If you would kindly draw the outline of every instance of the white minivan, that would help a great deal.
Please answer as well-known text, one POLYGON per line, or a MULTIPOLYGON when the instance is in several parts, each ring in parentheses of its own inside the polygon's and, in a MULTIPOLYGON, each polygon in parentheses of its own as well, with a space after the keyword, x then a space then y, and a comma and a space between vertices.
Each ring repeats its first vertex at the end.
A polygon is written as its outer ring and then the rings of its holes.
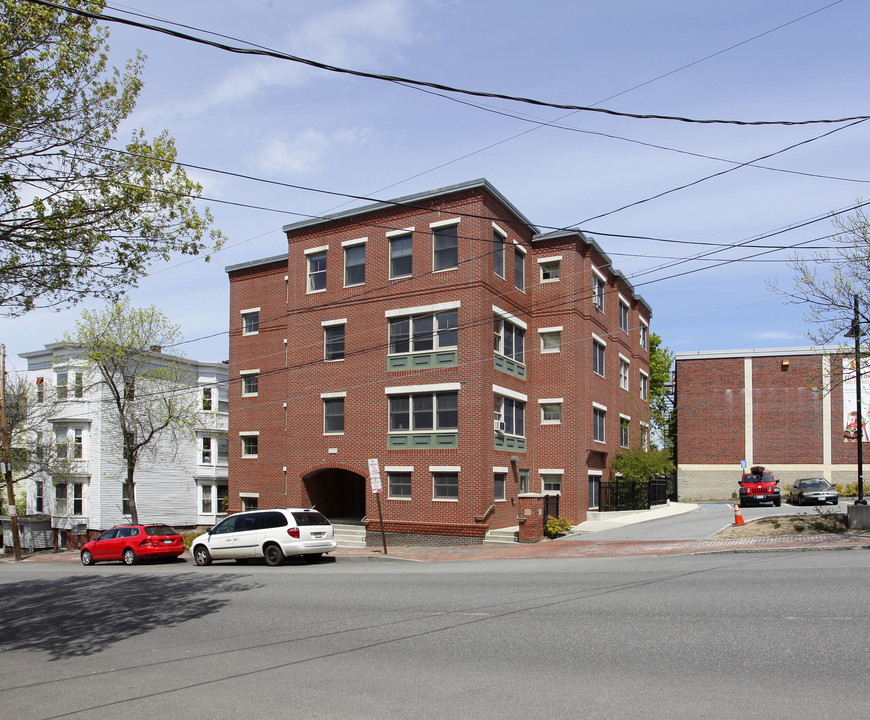
POLYGON ((266 564, 272 566, 280 565, 286 556, 300 555, 312 560, 334 550, 336 546, 332 525, 322 514, 314 510, 296 508, 245 511, 228 516, 204 534, 194 539, 190 550, 196 564, 202 566, 209 565, 213 560, 232 559, 241 562, 255 558, 263 558, 266 564))

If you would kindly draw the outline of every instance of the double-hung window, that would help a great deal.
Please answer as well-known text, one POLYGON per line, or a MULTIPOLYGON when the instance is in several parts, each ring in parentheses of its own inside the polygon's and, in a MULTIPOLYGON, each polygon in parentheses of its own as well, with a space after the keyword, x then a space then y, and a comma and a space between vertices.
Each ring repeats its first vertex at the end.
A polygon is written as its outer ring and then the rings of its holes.
POLYGON ((65 371, 56 373, 56 396, 58 400, 66 400, 68 396, 68 373, 65 371))
POLYGON ((561 338, 562 326, 556 327, 540 328, 538 331, 540 339, 540 350, 541 354, 554 353, 560 352, 561 348, 561 338))
POLYGON ((641 370, 640 375, 640 396, 642 400, 647 401, 649 397, 649 376, 641 370))
POLYGON ((606 441, 605 426, 607 407, 593 403, 593 441, 603 443, 606 441))
POLYGON ((560 494, 562 487, 562 479, 564 471, 560 469, 541 469, 539 473, 541 477, 542 488, 542 492, 546 494, 560 494))
POLYGON ((628 391, 629 389, 629 380, 630 360, 621 354, 619 356, 619 385, 621 389, 628 391))
POLYGON ((563 398, 540 399, 539 402, 541 413, 541 425, 549 425, 560 424, 562 411, 563 398))
POLYGON ((241 454, 243 458, 254 458, 258 457, 258 440, 259 432, 254 431, 252 432, 241 432, 240 436, 242 447, 242 452, 241 454))
POLYGON ((494 320, 494 348, 495 352, 516 361, 520 363, 524 363, 524 348, 525 328, 506 319, 496 316, 494 320))
POLYGON ((605 376, 605 353, 606 343, 595 335, 593 335, 592 352, 592 369, 594 373, 603 377, 605 376))
POLYGON ((623 448, 628 448, 630 441, 630 417, 624 415, 620 415, 620 446, 623 448))
POLYGON ((457 268, 458 264, 458 220, 450 220, 431 224, 430 228, 433 233, 433 271, 440 271, 457 268))
POLYGON ((526 250, 518 244, 514 246, 514 277, 515 287, 521 291, 525 291, 525 260, 526 250))
POLYGON ((329 361, 345 360, 345 341, 346 319, 340 319, 338 320, 321 322, 324 329, 324 360, 329 361))
POLYGON ((604 295, 605 279, 604 275, 592 267, 592 301, 594 307, 603 312, 604 308, 604 295))
POLYGON ((213 406, 212 398, 212 394, 213 390, 211 387, 202 387, 202 397, 201 404, 202 410, 207 411, 211 411, 213 406))
POLYGON ((55 430, 55 449, 57 457, 62 460, 79 460, 84 458, 84 429, 66 426, 58 426, 55 430))
POLYGON ((620 296, 619 299, 619 326, 621 331, 628 333, 629 329, 629 305, 627 301, 620 296))
POLYGON ((540 281, 542 284, 556 282, 560 281, 560 272, 561 256, 553 256, 555 257, 540 258, 538 261, 540 272, 540 281))
POLYGON ((505 279, 505 246, 507 234, 493 223, 493 270, 496 275, 505 279))
POLYGON ((408 277, 412 275, 413 243, 413 238, 412 231, 403 231, 392 232, 387 234, 389 245, 390 279, 395 278, 408 277))
POLYGON ((384 468, 387 475, 388 497, 392 499, 410 500, 412 496, 412 479, 413 467, 407 467, 397 466, 384 468))
POLYGON ((67 483, 59 483, 55 485, 55 514, 63 516, 80 516, 84 515, 84 500, 83 483, 77 482, 71 482, 67 483))
POLYGON ((507 468, 494 468, 493 478, 494 486, 493 491, 494 501, 506 501, 506 488, 507 468))
POLYGON ((361 285, 365 283, 366 243, 366 239, 348 241, 342 244, 344 249, 345 272, 344 285, 349 286, 361 285))
POLYGON ((342 392, 340 393, 327 393, 321 394, 324 408, 324 434, 343 434, 345 429, 345 401, 346 393, 342 392))
POLYGON ((459 495, 458 490, 458 483, 459 467, 442 466, 444 467, 432 466, 430 469, 433 479, 433 499, 438 500, 457 500, 459 495))
POLYGON ((641 348, 646 349, 648 348, 649 336, 649 327, 647 323, 640 319, 639 326, 639 343, 641 348))
POLYGON ((499 427, 503 426, 503 432, 508 435, 525 436, 525 410, 527 399, 525 395, 497 386, 493 386, 494 394, 494 413, 496 420, 501 423, 499 427))
POLYGON ((241 371, 240 376, 241 374, 242 394, 244 396, 254 396, 258 395, 258 391, 259 369, 241 371))
POLYGON ((241 311, 242 323, 242 335, 253 335, 259 333, 260 308, 252 308, 241 311))
POLYGON ((326 287, 327 254, 328 246, 310 249, 305 251, 307 266, 307 292, 311 293, 324 291, 326 287))
POLYGON ((420 314, 394 317, 389 318, 389 331, 390 353, 397 354, 438 350, 458 347, 458 310, 450 309, 439 312, 433 311, 420 314))
POLYGON ((458 430, 458 391, 444 391, 442 392, 417 392, 405 394, 389 394, 389 426, 391 432, 458 430))

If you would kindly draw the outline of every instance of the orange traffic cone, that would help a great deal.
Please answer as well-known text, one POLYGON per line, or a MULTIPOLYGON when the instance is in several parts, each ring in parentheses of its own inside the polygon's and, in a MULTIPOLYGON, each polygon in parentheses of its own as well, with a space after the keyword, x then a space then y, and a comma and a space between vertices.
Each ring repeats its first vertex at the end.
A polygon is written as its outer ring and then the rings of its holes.
POLYGON ((744 519, 738 505, 734 504, 735 520, 735 525, 738 526, 745 525, 744 519))

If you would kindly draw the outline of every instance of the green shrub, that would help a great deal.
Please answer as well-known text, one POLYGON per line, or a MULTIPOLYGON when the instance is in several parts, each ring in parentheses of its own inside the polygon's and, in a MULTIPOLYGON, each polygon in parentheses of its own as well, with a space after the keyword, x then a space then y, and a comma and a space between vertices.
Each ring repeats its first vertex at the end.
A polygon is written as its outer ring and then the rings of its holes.
POLYGON ((546 537, 553 539, 567 533, 571 528, 573 524, 570 520, 562 517, 556 518, 549 516, 544 528, 544 533, 546 537))
POLYGON ((189 550, 194 539, 199 536, 204 534, 205 530, 199 529, 190 531, 182 532, 182 536, 185 549, 189 550))

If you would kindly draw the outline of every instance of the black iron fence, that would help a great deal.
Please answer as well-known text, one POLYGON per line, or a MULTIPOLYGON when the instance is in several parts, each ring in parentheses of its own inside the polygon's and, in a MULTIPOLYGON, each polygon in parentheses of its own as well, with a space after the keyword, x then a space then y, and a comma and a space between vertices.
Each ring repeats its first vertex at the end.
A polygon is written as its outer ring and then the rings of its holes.
POLYGON ((611 481, 601 481, 600 486, 600 494, 599 511, 639 510, 648 509, 653 506, 664 504, 670 499, 676 500, 675 478, 656 478, 648 481, 634 482, 623 480, 618 478, 611 481))

